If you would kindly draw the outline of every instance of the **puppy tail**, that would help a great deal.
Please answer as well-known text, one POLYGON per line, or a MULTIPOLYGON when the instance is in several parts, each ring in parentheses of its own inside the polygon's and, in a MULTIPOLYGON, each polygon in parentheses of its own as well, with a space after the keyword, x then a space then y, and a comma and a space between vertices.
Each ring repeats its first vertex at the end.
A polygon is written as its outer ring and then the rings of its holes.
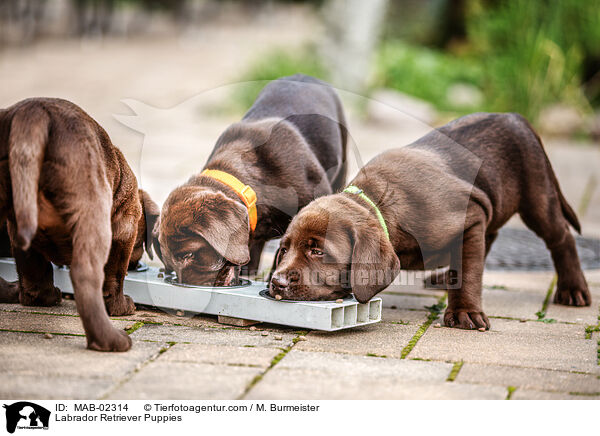
POLYGON ((17 236, 16 245, 23 250, 27 250, 37 231, 38 221, 38 198, 39 180, 48 136, 50 120, 48 113, 41 106, 25 106, 15 113, 12 120, 9 141, 9 153, 8 157, 12 188, 13 205, 17 227, 17 236))

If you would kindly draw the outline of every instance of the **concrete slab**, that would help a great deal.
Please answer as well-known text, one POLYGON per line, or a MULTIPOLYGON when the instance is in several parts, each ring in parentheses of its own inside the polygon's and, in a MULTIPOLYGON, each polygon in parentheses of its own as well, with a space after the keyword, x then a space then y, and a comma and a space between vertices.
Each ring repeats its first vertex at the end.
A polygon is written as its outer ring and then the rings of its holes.
POLYGON ((486 287, 502 287, 514 290, 539 292, 545 295, 554 275, 554 271, 518 272, 510 272, 485 270, 483 277, 483 285, 486 287))
POLYGON ((557 321, 570 322, 586 325, 597 325, 600 319, 600 307, 598 299, 592 299, 592 306, 582 307, 566 306, 554 304, 549 305, 546 312, 546 318, 556 319, 557 321))
POLYGON ((502 399, 507 395, 504 388, 451 383, 444 382, 453 365, 440 362, 427 362, 326 353, 304 352, 294 349, 260 380, 249 392, 245 399, 478 399, 502 399))
POLYGON ((566 393, 547 392, 531 390, 517 390, 510 399, 515 400, 599 400, 600 396, 592 395, 573 395, 566 393))
POLYGON ((422 310, 404 310, 400 309, 384 308, 383 311, 382 322, 386 323, 399 324, 407 324, 419 325, 426 321, 430 312, 422 310))
POLYGON ((163 344, 140 342, 134 342, 132 349, 126 353, 99 353, 85 349, 85 338, 72 336, 55 336, 51 339, 45 339, 43 334, 0 332, 0 368, 2 368, 3 382, 0 386, 0 398, 30 398, 34 399, 69 398, 77 399, 98 398, 107 390, 139 365, 158 353, 163 344))
POLYGON ((360 327, 346 331, 334 332, 312 332, 308 335, 306 341, 298 342, 294 348, 300 351, 313 351, 355 354, 364 356, 369 353, 391 357, 400 357, 403 349, 408 343, 418 328, 414 325, 406 325, 382 323, 378 325, 360 327))
POLYGON ((263 369, 239 366, 215 365, 199 363, 185 363, 162 360, 162 356, 158 360, 144 367, 130 379, 108 395, 107 399, 235 399, 242 395, 247 385, 264 370, 263 369))
POLYGON ((459 382, 504 386, 514 386, 520 389, 531 390, 539 390, 565 392, 600 393, 600 380, 596 374, 584 374, 538 369, 467 363, 463 365, 456 379, 459 382))
POLYGON ((131 334, 131 338, 138 340, 145 340, 161 342, 184 342, 214 345, 227 345, 239 347, 246 345, 275 348, 281 347, 285 344, 289 343, 297 335, 288 333, 267 331, 268 335, 263 337, 262 331, 252 331, 248 329, 229 328, 225 327, 215 328, 199 328, 183 326, 157 325, 145 325, 131 334), (276 340, 274 336, 281 336, 283 340, 276 340))
POLYGON ((537 292, 520 291, 499 289, 492 289, 488 287, 484 287, 482 295, 484 312, 489 316, 494 316, 537 320, 536 313, 542 308, 545 297, 545 294, 537 292))
MULTIPOLYGON (((50 315, 30 313, 6 312, 0 312, 0 330, 5 330, 29 332, 42 332, 55 333, 84 335, 85 333, 79 317, 71 316, 50 315)), ((132 324, 131 322, 122 320, 111 320, 112 324, 117 328, 122 329, 132 324)))
POLYGON ((444 361, 457 361, 462 360, 466 362, 503 365, 571 371, 581 371, 600 374, 600 368, 597 364, 597 345, 595 340, 584 339, 584 326, 555 323, 549 324, 533 321, 524 323, 512 320, 492 319, 492 330, 487 332, 469 331, 447 328, 429 329, 416 345, 409 356, 444 361))
POLYGON ((390 308, 392 305, 399 309, 406 309, 425 310, 425 307, 437 304, 439 297, 436 296, 400 294, 396 293, 383 292, 377 295, 382 298, 384 308, 390 308))
POLYGON ((269 366, 274 357, 280 353, 280 350, 275 348, 253 347, 241 347, 218 345, 194 344, 175 344, 161 357, 161 361, 166 362, 179 362, 204 363, 218 365, 239 365, 259 367, 265 369, 269 366))

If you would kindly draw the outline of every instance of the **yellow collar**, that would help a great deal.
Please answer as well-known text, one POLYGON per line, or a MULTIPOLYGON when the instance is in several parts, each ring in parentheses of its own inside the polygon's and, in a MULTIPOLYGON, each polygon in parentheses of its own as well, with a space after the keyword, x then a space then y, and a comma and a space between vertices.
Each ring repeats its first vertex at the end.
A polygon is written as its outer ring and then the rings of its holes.
POLYGON ((255 230, 257 223, 257 210, 256 205, 257 197, 255 191, 248 185, 246 185, 238 179, 230 174, 222 171, 206 169, 200 174, 205 176, 210 177, 225 184, 235 191, 246 206, 248 210, 250 227, 253 232, 255 230))

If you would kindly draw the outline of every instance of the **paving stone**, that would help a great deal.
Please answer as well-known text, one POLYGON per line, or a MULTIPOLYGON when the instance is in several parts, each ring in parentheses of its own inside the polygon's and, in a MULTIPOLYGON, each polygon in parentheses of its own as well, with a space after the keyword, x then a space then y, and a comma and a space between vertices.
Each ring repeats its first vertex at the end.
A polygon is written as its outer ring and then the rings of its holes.
POLYGON ((600 396, 578 395, 571 395, 567 393, 547 392, 531 390, 516 390, 510 399, 515 400, 600 400, 600 396))
POLYGON ((400 357, 403 349, 415 333, 418 327, 414 325, 404 325, 384 323, 380 323, 336 332, 312 332, 307 335, 307 341, 298 342, 294 348, 303 351, 320 351, 364 355, 370 353, 392 357, 400 357))
POLYGON ((425 307, 437 304, 439 296, 426 296, 412 295, 383 292, 377 295, 382 298, 383 308, 388 308, 394 306, 400 309, 408 309, 425 310, 425 307))
POLYGON ((71 315, 78 316, 76 305, 74 300, 69 300, 63 299, 60 304, 60 305, 48 307, 28 306, 24 306, 20 304, 0 304, 0 311, 25 312, 31 313, 31 312, 55 314, 66 315, 71 315))
POLYGON ((546 311, 546 318, 553 319, 564 322, 572 322, 587 325, 596 325, 599 321, 600 308, 598 300, 592 299, 592 306, 582 307, 567 306, 555 304, 550 304, 546 311))
POLYGON ((428 311, 418 310, 409 310, 386 308, 384 306, 382 314, 382 322, 397 324, 402 324, 407 323, 417 325, 419 325, 423 323, 427 320, 429 313, 428 311))
POLYGON ((483 277, 483 283, 484 287, 504 287, 513 290, 540 292, 545 296, 554 275, 554 271, 546 271, 526 272, 518 271, 510 272, 485 270, 483 277))
POLYGON ((274 333, 267 336, 262 336, 260 330, 252 331, 248 329, 228 328, 199 328, 183 326, 159 325, 150 325, 146 324, 131 334, 132 338, 139 340, 146 340, 162 342, 186 342, 213 345, 228 345, 240 347, 247 345, 265 347, 278 348, 292 340, 297 335, 288 333, 277 333, 282 336, 282 340, 274 340, 274 333))
POLYGON ((452 368, 451 364, 439 362, 425 362, 396 359, 308 352, 304 352, 293 349, 251 389, 245 399, 486 399, 503 399, 506 395, 506 389, 498 387, 450 383, 444 381, 452 368))
POLYGON ((108 395, 108 399, 233 399, 237 398, 243 394, 246 387, 263 369, 238 366, 216 365, 197 363, 185 363, 169 361, 164 361, 160 358, 144 367, 130 379, 108 395))
MULTIPOLYGON (((0 312, 0 329, 7 330, 29 332, 42 332, 85 335, 80 318, 72 316, 48 315, 29 313, 7 312, 0 312)), ((131 322, 120 320, 111 320, 112 324, 117 328, 122 329, 131 324, 131 322)))
POLYGON ((466 362, 515 366, 596 373, 600 373, 600 368, 597 364, 597 345, 594 339, 585 339, 583 326, 557 323, 549 324, 533 321, 524 323, 511 320, 491 319, 492 329, 486 333, 448 328, 428 329, 412 351, 409 357, 449 361, 457 361, 462 360, 466 362))
POLYGON ((223 365, 244 365, 257 366, 266 369, 270 364, 274 357, 280 353, 280 350, 274 348, 252 347, 240 347, 221 345, 189 344, 175 344, 165 353, 161 357, 161 361, 185 362, 218 364, 223 365))
POLYGON ((542 308, 545 296, 544 294, 540 293, 521 291, 497 289, 492 289, 484 287, 482 295, 484 312, 489 316, 493 316, 508 317, 522 319, 537 319, 536 313, 542 308))
POLYGON ((466 363, 461 369, 456 379, 457 382, 461 382, 503 386, 514 386, 520 389, 543 390, 551 391, 568 392, 600 393, 600 380, 596 374, 592 375, 539 369, 486 365, 466 363))
POLYGON ((86 343, 84 337, 64 336, 55 336, 51 339, 45 339, 43 334, 0 332, 0 366, 4 381, 0 386, 0 398, 72 398, 76 399, 97 398, 140 364, 158 353, 163 344, 141 342, 134 342, 132 349, 125 353, 101 353, 85 349, 86 343))

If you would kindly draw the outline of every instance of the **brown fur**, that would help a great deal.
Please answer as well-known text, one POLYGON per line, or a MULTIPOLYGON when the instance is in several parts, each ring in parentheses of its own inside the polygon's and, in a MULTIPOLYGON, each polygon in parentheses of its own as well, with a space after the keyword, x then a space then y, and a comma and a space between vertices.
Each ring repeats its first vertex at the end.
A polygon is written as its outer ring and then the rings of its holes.
POLYGON ((123 155, 111 142, 107 134, 96 122, 77 106, 65 100, 45 98, 27 99, 0 112, 0 222, 8 221, 8 230, 19 277, 18 286, 0 282, 0 301, 17 298, 22 305, 45 306, 60 304, 61 291, 53 285, 52 263, 69 266, 78 310, 86 332, 88 348, 103 351, 126 351, 132 346, 128 335, 112 326, 106 313, 115 316, 134 313, 135 307, 130 298, 123 295, 123 283, 138 231, 146 226, 142 206, 150 203, 142 193, 138 194, 137 182, 123 155))
POLYGON ((282 239, 269 293, 291 299, 331 299, 346 295, 352 290, 359 302, 365 302, 390 284, 401 266, 406 269, 432 269, 449 266, 446 283, 449 293, 449 303, 444 318, 446 326, 470 329, 490 326, 481 304, 482 277, 485 258, 500 228, 517 212, 526 224, 545 241, 552 255, 558 276, 558 284, 554 302, 561 304, 582 306, 591 304, 591 297, 580 266, 574 240, 569 230, 569 223, 579 232, 580 226, 575 214, 564 198, 539 138, 525 119, 516 114, 475 114, 458 119, 408 146, 383 153, 368 163, 351 183, 362 189, 378 206, 386 221, 391 236, 388 242, 372 207, 358 196, 350 193, 335 194, 315 200, 296 216, 282 239))
POLYGON ((172 191, 163 206, 160 221, 156 228, 160 244, 156 248, 168 270, 175 271, 181 282, 202 285, 227 285, 234 282, 239 266, 247 264, 246 273, 252 274, 256 271, 263 247, 267 240, 280 236, 285 230, 292 216, 302 207, 318 196, 329 194, 342 187, 345 180, 345 155, 346 139, 345 120, 338 97, 328 85, 307 76, 298 75, 270 82, 261 93, 242 121, 230 126, 219 139, 204 168, 227 172, 253 188, 257 195, 258 226, 252 233, 247 209, 236 193, 226 185, 214 179, 199 174, 192 177, 188 182, 172 191))

